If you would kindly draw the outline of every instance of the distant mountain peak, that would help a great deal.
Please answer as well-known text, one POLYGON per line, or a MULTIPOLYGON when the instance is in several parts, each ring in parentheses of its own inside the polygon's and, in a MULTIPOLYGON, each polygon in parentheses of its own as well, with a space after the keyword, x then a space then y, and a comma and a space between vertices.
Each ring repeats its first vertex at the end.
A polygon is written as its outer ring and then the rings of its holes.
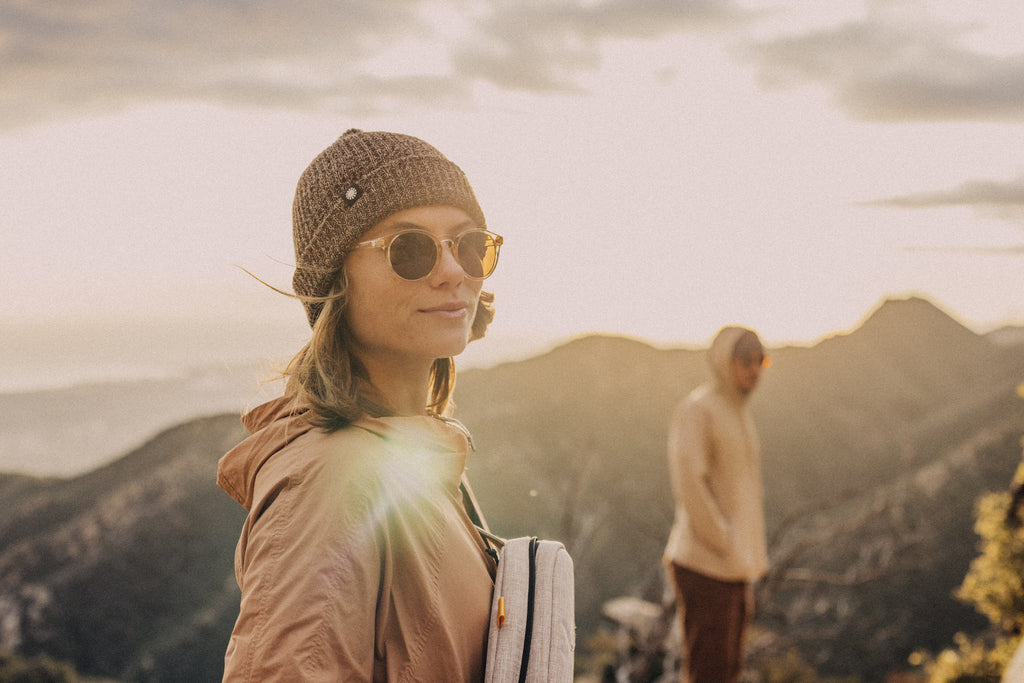
POLYGON ((976 373, 985 373, 984 369, 1001 350, 990 340, 974 332, 929 300, 915 296, 900 299, 892 298, 882 302, 852 331, 826 339, 818 345, 817 360, 840 374, 832 377, 832 381, 838 381, 843 368, 857 368, 856 377, 845 377, 845 383, 864 381, 870 375, 881 381, 898 366, 901 372, 919 378, 931 378, 926 384, 936 381, 952 383, 977 379, 976 373), (933 371, 942 367, 942 373, 937 377, 933 371))
POLYGON ((978 335, 929 300, 916 296, 900 299, 886 299, 868 316, 855 333, 860 333, 875 337, 903 338, 910 340, 957 337, 964 339, 970 337, 977 338, 978 335))

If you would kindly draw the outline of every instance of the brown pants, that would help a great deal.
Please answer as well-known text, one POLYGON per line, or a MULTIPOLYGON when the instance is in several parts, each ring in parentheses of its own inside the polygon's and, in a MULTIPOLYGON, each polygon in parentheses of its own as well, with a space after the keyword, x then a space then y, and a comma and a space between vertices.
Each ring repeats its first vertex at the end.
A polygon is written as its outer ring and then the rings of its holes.
POLYGON ((744 635, 750 610, 749 599, 749 586, 745 581, 731 582, 717 580, 685 568, 671 564, 676 596, 683 628, 683 643, 687 658, 687 670, 681 671, 680 680, 684 683, 733 683, 738 680, 742 668, 744 635))

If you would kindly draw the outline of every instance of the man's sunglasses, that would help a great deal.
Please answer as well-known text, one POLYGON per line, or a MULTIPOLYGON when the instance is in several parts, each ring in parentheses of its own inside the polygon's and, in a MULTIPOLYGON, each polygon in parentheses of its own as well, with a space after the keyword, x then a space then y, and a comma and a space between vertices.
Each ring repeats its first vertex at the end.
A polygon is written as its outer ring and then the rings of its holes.
POLYGON ((499 250, 503 240, 501 236, 482 229, 470 229, 450 239, 440 239, 429 231, 412 228, 399 231, 385 237, 357 243, 352 248, 382 248, 393 271, 402 279, 413 281, 422 279, 431 274, 442 256, 442 249, 448 246, 469 279, 484 280, 493 273, 498 260, 499 250))
POLYGON ((748 356, 743 356, 735 357, 732 359, 745 368, 760 367, 763 369, 767 369, 771 367, 772 363, 771 357, 766 355, 752 355, 748 356))

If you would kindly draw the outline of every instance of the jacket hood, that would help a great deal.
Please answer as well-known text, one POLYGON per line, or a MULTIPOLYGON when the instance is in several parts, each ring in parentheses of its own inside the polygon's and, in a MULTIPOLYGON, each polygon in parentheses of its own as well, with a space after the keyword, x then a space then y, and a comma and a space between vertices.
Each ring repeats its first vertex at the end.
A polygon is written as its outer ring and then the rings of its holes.
POLYGON ((258 406, 242 416, 242 422, 251 435, 222 457, 218 463, 217 484, 248 511, 251 507, 253 498, 253 487, 257 473, 266 460, 300 436, 315 428, 307 418, 308 407, 296 406, 293 401, 280 397, 258 406))
MULTIPOLYGON (((242 422, 251 435, 223 456, 218 463, 217 484, 247 510, 251 509, 254 498, 256 477, 262 467, 271 457, 311 431, 327 435, 308 420, 309 408, 283 396, 260 405, 242 416, 242 422)), ((464 468, 465 458, 472 446, 468 431, 457 420, 428 416, 390 417, 375 418, 364 416, 348 427, 361 429, 398 445, 407 443, 419 450, 461 454, 458 460, 464 468)), ((462 469, 451 473, 452 477, 460 477, 462 469)))
POLYGON ((747 328, 736 326, 725 326, 718 331, 707 353, 707 358, 715 383, 724 394, 746 397, 737 390, 733 379, 731 363, 736 345, 742 336, 748 332, 757 334, 747 328))

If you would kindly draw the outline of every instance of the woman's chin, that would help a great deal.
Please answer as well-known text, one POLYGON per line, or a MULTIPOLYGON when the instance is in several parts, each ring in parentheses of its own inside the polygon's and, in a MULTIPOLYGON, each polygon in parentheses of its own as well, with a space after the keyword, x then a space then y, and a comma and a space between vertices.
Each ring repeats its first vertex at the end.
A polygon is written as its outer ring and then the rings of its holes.
POLYGON ((465 350, 468 344, 468 335, 444 340, 440 340, 435 344, 431 344, 432 357, 436 358, 444 358, 457 356, 465 350))
POLYGON ((455 346, 451 348, 450 352, 442 355, 438 356, 439 358, 448 357, 455 357, 459 355, 467 348, 468 342, 460 345, 455 346))

